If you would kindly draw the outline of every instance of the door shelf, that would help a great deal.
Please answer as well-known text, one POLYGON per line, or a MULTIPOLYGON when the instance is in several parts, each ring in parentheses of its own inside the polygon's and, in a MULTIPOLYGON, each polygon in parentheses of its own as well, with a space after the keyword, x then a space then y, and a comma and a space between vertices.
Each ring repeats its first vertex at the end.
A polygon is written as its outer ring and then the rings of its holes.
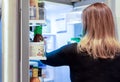
POLYGON ((44 57, 29 57, 29 60, 46 60, 48 58, 44 57))
POLYGON ((47 22, 44 20, 29 20, 29 25, 40 24, 45 24, 47 22))

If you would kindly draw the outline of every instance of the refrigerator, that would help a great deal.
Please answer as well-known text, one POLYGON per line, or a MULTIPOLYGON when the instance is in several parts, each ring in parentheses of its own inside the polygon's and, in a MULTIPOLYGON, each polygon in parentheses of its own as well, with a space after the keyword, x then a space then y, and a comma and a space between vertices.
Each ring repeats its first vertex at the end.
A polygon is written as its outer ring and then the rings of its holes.
MULTIPOLYGON (((30 33, 30 28, 29 28, 31 24, 30 25, 31 20, 29 20, 29 0, 2 0, 2 15, 0 27, 1 34, 0 35, 0 61, 1 61, 0 71, 2 71, 0 79, 1 78, 2 78, 0 82, 30 82, 29 73, 29 63, 30 65, 29 55, 30 49, 29 51, 30 33)), ((46 16, 45 21, 40 21, 43 23, 45 22, 45 24, 43 27, 43 36, 46 37, 47 43, 47 52, 49 52, 59 48, 64 45, 69 44, 67 43, 71 42, 71 38, 77 37, 81 37, 79 36, 82 35, 82 30, 83 30, 82 26, 82 22, 81 19, 77 19, 76 16, 81 17, 81 13, 77 13, 80 12, 88 5, 85 6, 73 7, 73 5, 69 5, 65 4, 50 2, 51 1, 46 1, 45 4, 45 14, 46 16), (75 9, 75 11, 73 13, 74 7, 75 9), (80 33, 77 31, 80 30, 80 33), (80 21, 80 22, 76 22, 79 21, 80 21)), ((69 67, 67 66, 55 67, 49 66, 47 65, 45 71, 44 69, 44 73, 48 74, 48 78, 44 78, 44 82, 70 82, 70 78, 69 67)), ((38 21, 32 21, 34 22, 33 27, 36 22, 37 22, 38 25, 40 23, 38 21)))
MULTIPOLYGON (((46 39, 47 43, 47 52, 50 52, 62 46, 63 45, 67 44, 67 42, 73 35, 73 25, 70 25, 70 29, 68 28, 67 27, 66 20, 67 22, 66 18, 66 14, 70 12, 71 11, 72 11, 73 7, 74 6, 65 4, 50 2, 51 1, 46 1, 45 3, 46 15, 46 25, 44 25, 42 31, 43 29, 43 35, 46 39), (64 40, 63 37, 63 36, 65 36, 64 40)), ((66 66, 58 67, 54 67, 47 65, 45 69, 46 73, 46 78, 44 78, 44 82, 70 82, 69 75, 69 68, 66 66), (65 73, 63 72, 66 71, 65 73)))

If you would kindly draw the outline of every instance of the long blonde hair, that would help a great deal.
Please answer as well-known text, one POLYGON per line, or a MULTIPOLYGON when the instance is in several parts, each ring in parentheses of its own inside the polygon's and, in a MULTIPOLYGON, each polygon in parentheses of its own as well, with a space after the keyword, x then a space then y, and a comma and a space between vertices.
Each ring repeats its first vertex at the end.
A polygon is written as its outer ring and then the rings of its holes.
POLYGON ((78 49, 80 52, 83 51, 87 51, 87 52, 89 55, 94 57, 95 58, 114 58, 116 54, 116 52, 119 52, 120 50, 120 45, 118 41, 116 40, 115 33, 115 28, 114 21, 111 10, 110 9, 106 4, 102 3, 94 3, 83 10, 83 23, 85 35, 78 45, 78 49))

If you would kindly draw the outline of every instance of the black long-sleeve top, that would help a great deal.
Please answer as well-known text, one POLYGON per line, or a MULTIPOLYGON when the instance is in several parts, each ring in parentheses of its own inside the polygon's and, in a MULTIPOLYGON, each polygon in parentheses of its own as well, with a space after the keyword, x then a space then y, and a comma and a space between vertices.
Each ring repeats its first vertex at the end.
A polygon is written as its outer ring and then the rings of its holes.
POLYGON ((100 59, 102 58, 95 59, 87 54, 86 52, 82 52, 78 54, 77 51, 77 43, 73 43, 73 44, 66 45, 52 52, 46 54, 47 58, 47 60, 42 60, 41 62, 48 65, 55 66, 61 66, 65 65, 69 66, 70 70, 70 74, 71 82, 120 82, 120 58, 119 54, 113 59, 100 59))

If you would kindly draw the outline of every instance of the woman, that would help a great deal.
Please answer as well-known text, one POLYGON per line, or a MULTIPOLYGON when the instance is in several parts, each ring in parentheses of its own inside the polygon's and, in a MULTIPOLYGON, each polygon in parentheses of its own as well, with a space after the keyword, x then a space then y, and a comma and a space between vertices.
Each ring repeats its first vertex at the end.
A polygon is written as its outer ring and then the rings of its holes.
POLYGON ((120 45, 115 36, 115 27, 111 10, 110 9, 106 4, 102 3, 95 3, 91 5, 84 9, 83 13, 83 17, 84 34, 85 34, 82 40, 78 44, 76 43, 71 44, 61 47, 61 48, 49 53, 47 53, 47 60, 41 61, 45 64, 47 64, 53 66, 57 66, 68 65, 70 68, 70 72, 71 82, 120 82, 120 64, 119 66, 120 60, 120 45))

